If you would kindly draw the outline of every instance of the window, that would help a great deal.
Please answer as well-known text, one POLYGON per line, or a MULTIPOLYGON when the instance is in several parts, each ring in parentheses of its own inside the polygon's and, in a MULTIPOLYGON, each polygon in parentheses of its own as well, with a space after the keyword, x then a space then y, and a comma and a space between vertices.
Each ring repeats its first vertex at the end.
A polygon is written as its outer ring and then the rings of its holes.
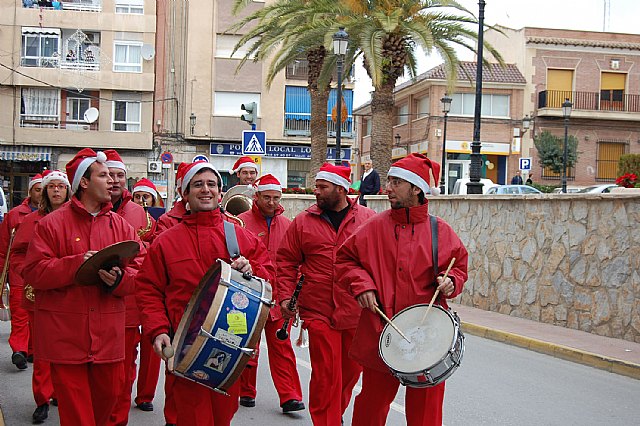
POLYGON ((144 14, 144 0, 116 0, 115 5, 115 10, 116 14, 144 14))
POLYGON ((142 72, 142 61, 141 50, 143 43, 141 42, 136 42, 116 41, 114 44, 114 63, 113 68, 114 72, 142 72))
MULTIPOLYGON (((543 179, 550 180, 560 180, 562 176, 562 173, 557 173, 553 171, 550 167, 543 167, 541 175, 543 179)), ((575 171, 573 167, 567 166, 567 180, 575 180, 575 171)))
POLYGON ((141 132, 141 105, 140 101, 134 100, 126 100, 114 100, 113 106, 112 131, 141 132))
POLYGON ((58 89, 30 88, 23 88, 21 96, 21 127, 57 127, 59 122, 59 112, 60 94, 58 89))
MULTIPOLYGON (((311 98, 307 88, 302 86, 285 86, 285 116, 284 135, 290 135, 310 136, 311 102, 311 98)), ((343 103, 342 101, 341 116, 342 121, 341 132, 341 136, 347 138, 353 136, 353 130, 352 126, 353 120, 353 91, 345 88, 342 92, 343 103)), ((329 95, 326 118, 328 135, 334 137, 336 130, 336 123, 333 118, 337 116, 337 89, 332 89, 329 95)))
MULTIPOLYGON (((482 108, 481 115, 485 117, 494 117, 509 118, 509 107, 510 95, 484 94, 482 96, 482 108)), ((452 102, 450 111, 450 115, 473 115, 475 108, 475 94, 469 93, 465 93, 461 94, 452 94, 452 102)))
POLYGON ((598 143, 596 164, 597 166, 597 170, 596 181, 616 181, 618 170, 618 163, 621 156, 628 152, 629 145, 628 141, 612 141, 600 140, 598 143))
POLYGON ((59 46, 60 32, 58 29, 36 28, 23 28, 22 33, 22 57, 21 65, 27 67, 45 67, 50 68, 58 66, 59 52, 59 46))
POLYGON ((409 120, 409 104, 405 104, 398 107, 397 108, 397 125, 400 125, 407 124, 409 120))
POLYGON ((260 102, 260 93, 236 92, 215 92, 214 97, 214 115, 240 117, 241 114, 246 113, 241 109, 241 105, 255 101, 258 106, 258 117, 261 117, 260 102))
POLYGON ((429 100, 430 100, 428 96, 421 98, 416 101, 416 109, 417 117, 415 118, 419 119, 428 116, 430 112, 430 107, 429 100))
MULTIPOLYGON (((231 55, 236 44, 241 38, 241 36, 221 34, 216 36, 216 46, 215 55, 216 57, 227 58, 240 59, 244 58, 250 48, 254 43, 256 39, 251 39, 237 50, 233 56, 231 55)), ((253 54, 250 58, 254 58, 253 54)))
POLYGON ((368 118, 370 119, 365 119, 366 124, 365 127, 365 135, 363 136, 370 136, 372 131, 372 119, 368 118))
POLYGON ((84 114, 90 107, 90 100, 85 98, 78 98, 69 97, 67 100, 67 122, 84 122, 84 114))

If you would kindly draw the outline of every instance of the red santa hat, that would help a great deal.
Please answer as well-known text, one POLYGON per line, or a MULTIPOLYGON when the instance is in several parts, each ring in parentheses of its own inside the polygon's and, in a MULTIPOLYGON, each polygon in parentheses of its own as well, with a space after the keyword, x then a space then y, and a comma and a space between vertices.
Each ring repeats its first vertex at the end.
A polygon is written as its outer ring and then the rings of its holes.
POLYGON ((181 185, 182 194, 185 192, 192 178, 199 172, 204 169, 208 169, 214 172, 217 177, 219 186, 222 184, 222 179, 219 173, 212 164, 207 161, 198 161, 187 165, 184 170, 184 176, 181 185))
POLYGON ((70 185, 66 173, 62 172, 58 170, 46 170, 43 172, 42 183, 43 187, 46 187, 50 183, 55 180, 61 180, 68 188, 70 185))
POLYGON ((277 178, 270 174, 266 174, 261 177, 254 182, 254 187, 255 185, 257 191, 266 191, 271 190, 275 191, 282 192, 282 187, 280 183, 277 178))
POLYGON ((344 187, 347 192, 350 188, 351 182, 350 176, 351 172, 350 167, 334 165, 330 163, 324 163, 316 176, 316 180, 325 180, 340 186, 344 187))
POLYGON ((251 157, 247 156, 242 156, 237 160, 233 166, 233 167, 229 172, 230 174, 237 173, 241 169, 246 167, 253 168, 257 171, 258 171, 258 167, 251 157))
POLYGON ((189 164, 184 162, 181 162, 178 167, 175 178, 176 183, 176 187, 179 191, 180 190, 186 169, 189 164))
POLYGON ((122 159, 116 150, 111 149, 103 151, 107 158, 106 165, 110 168, 118 168, 126 171, 126 167, 122 159))
POLYGON ((153 196, 154 200, 158 198, 158 194, 157 189, 153 182, 146 178, 141 178, 133 187, 132 195, 138 192, 145 192, 149 193, 153 196))
POLYGON ((31 190, 34 185, 38 183, 42 183, 43 179, 43 178, 42 174, 36 174, 30 181, 28 187, 28 191, 32 191, 31 190))
POLYGON ((400 178, 407 181, 421 189, 426 194, 438 195, 441 191, 436 187, 440 173, 440 164, 431 160, 424 155, 419 153, 413 153, 394 163, 388 172, 387 176, 400 178), (430 184, 432 175, 433 177, 433 188, 430 184))
POLYGON ((76 155, 66 166, 67 175, 71 183, 71 192, 75 193, 79 187, 79 183, 83 175, 94 162, 106 163, 107 159, 105 153, 100 151, 96 152, 92 149, 88 148, 84 148, 76 154, 76 155))

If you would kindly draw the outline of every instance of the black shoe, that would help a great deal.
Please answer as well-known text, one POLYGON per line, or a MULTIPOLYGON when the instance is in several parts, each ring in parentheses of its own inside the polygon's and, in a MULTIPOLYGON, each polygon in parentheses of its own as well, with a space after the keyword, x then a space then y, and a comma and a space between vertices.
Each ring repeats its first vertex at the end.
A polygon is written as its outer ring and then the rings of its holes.
POLYGON ((57 408, 58 404, 58 400, 56 398, 52 398, 51 401, 51 405, 56 406, 57 408))
POLYGON ((240 397, 239 404, 244 407, 255 407, 256 403, 255 404, 255 399, 250 397, 240 397))
POLYGON ((32 416, 33 421, 31 422, 34 424, 39 424, 44 422, 48 417, 49 405, 45 403, 45 404, 38 406, 34 412, 32 416))
POLYGON ((170 423, 166 423, 166 425, 164 426, 178 426, 176 424, 170 423))
POLYGON ((283 411, 283 413, 287 413, 304 410, 306 408, 305 407, 304 403, 300 401, 295 399, 291 399, 286 402, 281 406, 283 411))
POLYGON ((11 357, 12 362, 18 369, 23 370, 27 368, 27 358, 25 353, 20 351, 21 352, 14 352, 12 355, 12 359, 11 357))
POLYGON ((141 410, 146 412, 150 412, 154 410, 153 403, 151 402, 143 402, 139 404, 137 404, 137 408, 141 410))
POLYGON ((29 363, 33 363, 34 362, 34 358, 32 354, 27 356, 27 360, 29 363))

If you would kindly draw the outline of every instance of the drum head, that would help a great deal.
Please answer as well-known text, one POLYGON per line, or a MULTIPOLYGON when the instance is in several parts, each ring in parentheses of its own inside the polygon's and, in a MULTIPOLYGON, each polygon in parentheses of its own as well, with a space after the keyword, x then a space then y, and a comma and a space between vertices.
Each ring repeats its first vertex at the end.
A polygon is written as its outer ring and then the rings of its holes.
POLYGON ((139 253, 140 247, 138 242, 131 240, 113 244, 104 248, 96 253, 82 264, 76 273, 75 280, 82 285, 94 285, 102 283, 98 273, 99 269, 109 270, 116 265, 122 268, 126 267, 131 259, 139 253))
POLYGON ((439 362, 448 352, 452 347, 455 336, 455 328, 453 319, 443 308, 434 305, 423 322, 423 317, 428 305, 416 305, 401 311, 392 318, 392 322, 408 337, 411 343, 407 342, 391 327, 387 325, 382 332, 379 343, 380 353, 384 362, 392 369, 402 373, 415 373, 425 370, 439 362))

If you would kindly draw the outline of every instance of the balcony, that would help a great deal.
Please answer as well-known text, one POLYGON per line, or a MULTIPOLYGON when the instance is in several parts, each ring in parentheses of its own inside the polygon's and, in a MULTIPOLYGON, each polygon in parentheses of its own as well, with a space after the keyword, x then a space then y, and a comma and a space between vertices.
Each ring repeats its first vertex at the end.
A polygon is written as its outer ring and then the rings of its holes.
POLYGON ((56 116, 29 114, 21 114, 20 119, 20 127, 27 128, 63 129, 77 131, 95 131, 99 130, 97 122, 93 123, 88 123, 81 121, 62 121, 56 116))
MULTIPOLYGON (((299 136, 310 137, 310 114, 293 114, 287 113, 285 119, 285 123, 284 136, 299 136)), ((353 138, 354 136, 351 117, 342 124, 341 131, 341 137, 348 138, 353 138)), ((327 122, 327 135, 330 137, 335 137, 336 129, 336 124, 331 120, 329 115, 327 122)))
POLYGON ((70 0, 60 1, 42 0, 38 1, 34 0, 23 0, 23 8, 49 9, 52 10, 70 10, 88 12, 101 12, 102 8, 102 0, 70 0))
MULTIPOLYGON (((307 81, 308 77, 309 69, 309 65, 307 59, 299 59, 294 61, 294 63, 287 66, 285 73, 286 78, 292 80, 298 80, 307 81)), ((352 67, 351 71, 347 77, 345 82, 353 82, 354 76, 354 67, 352 67)), ((337 80, 337 75, 335 72, 333 76, 333 81, 337 80)))
POLYGON ((565 99, 569 99, 573 104, 573 111, 583 111, 640 113, 640 95, 634 95, 626 94, 621 90, 603 90, 598 92, 558 91, 551 91, 542 91, 538 93, 538 109, 556 109, 560 110, 565 99))

